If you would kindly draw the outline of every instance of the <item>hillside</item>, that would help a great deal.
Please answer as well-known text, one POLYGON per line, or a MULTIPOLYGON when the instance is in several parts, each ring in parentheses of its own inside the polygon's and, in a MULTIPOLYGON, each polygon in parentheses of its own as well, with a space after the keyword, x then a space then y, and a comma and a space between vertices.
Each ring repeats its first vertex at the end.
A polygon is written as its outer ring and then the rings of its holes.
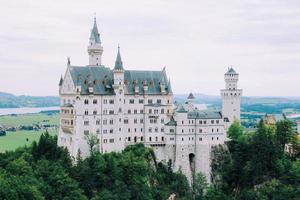
POLYGON ((53 96, 23 96, 25 95, 18 96, 8 93, 0 92, 0 108, 10 108, 29 107, 43 107, 58 106, 59 104, 59 97, 53 96))

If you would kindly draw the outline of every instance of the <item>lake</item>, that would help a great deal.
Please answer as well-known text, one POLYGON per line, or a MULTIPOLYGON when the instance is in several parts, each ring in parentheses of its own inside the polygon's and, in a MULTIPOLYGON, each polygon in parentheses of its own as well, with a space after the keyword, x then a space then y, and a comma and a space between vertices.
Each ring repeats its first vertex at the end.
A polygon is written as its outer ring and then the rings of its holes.
POLYGON ((42 111, 47 111, 58 110, 61 108, 57 107, 40 107, 36 108, 28 107, 25 107, 21 108, 0 108, 0 116, 6 115, 17 114, 23 114, 34 113, 38 113, 42 111))

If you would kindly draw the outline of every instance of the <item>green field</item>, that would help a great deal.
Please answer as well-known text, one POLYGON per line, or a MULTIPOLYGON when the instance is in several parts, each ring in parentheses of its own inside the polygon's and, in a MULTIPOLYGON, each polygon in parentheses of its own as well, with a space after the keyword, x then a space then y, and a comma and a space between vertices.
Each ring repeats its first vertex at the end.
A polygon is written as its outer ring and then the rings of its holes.
MULTIPOLYGON (((7 135, 5 136, 0 136, 0 152, 4 152, 8 150, 14 150, 19 147, 27 146, 32 144, 33 141, 38 141, 41 134, 46 131, 42 130, 44 131, 23 131, 11 132, 7 132, 7 135)), ((53 131, 55 130, 51 131, 47 131, 52 135, 58 134, 57 133, 57 131, 53 131)))
POLYGON ((27 125, 31 125, 35 123, 42 122, 45 120, 51 125, 58 125, 59 123, 59 114, 49 115, 42 113, 44 114, 40 114, 28 114, 12 116, 13 115, 5 116, 0 116, 0 125, 7 126, 14 126, 27 125))
MULTIPOLYGON (((39 140, 40 135, 44 132, 45 132, 45 130, 35 131, 25 131, 21 130, 23 131, 19 131, 13 132, 7 131, 6 136, 0 136, 0 152, 3 152, 7 150, 14 150, 19 147, 31 145, 32 142, 35 141, 39 140)), ((44 113, 41 113, 37 114, 25 114, 13 116, 0 116, 0 125, 9 127, 11 126, 30 125, 39 123, 44 122, 50 125, 58 125, 59 123, 59 114, 48 115, 44 113)), ((57 134, 58 130, 52 130, 48 132, 53 135, 57 134)))

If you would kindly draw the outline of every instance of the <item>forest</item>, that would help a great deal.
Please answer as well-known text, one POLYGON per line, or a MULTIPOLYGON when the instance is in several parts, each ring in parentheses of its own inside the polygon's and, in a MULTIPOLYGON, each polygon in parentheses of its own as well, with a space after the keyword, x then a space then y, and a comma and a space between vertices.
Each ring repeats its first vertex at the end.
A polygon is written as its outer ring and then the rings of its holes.
POLYGON ((300 195, 300 146, 299 137, 291 130, 292 123, 285 119, 272 126, 265 125, 262 120, 259 124, 256 132, 245 132, 239 122, 234 122, 228 132, 229 140, 223 145, 214 146, 212 150, 211 167, 211 180, 209 181, 200 173, 194 176, 191 186, 186 178, 180 171, 176 172, 172 171, 172 163, 163 164, 156 161, 153 151, 142 144, 130 146, 120 153, 110 153, 100 154, 91 144, 90 157, 83 159, 79 151, 76 161, 71 159, 66 149, 57 146, 57 137, 44 132, 38 141, 27 147, 23 147, 13 151, 9 151, 0 154, 0 199, 10 200, 45 199, 83 200, 87 199, 98 200, 167 200, 170 195, 175 195, 176 200, 279 200, 283 199, 298 200, 300 195))

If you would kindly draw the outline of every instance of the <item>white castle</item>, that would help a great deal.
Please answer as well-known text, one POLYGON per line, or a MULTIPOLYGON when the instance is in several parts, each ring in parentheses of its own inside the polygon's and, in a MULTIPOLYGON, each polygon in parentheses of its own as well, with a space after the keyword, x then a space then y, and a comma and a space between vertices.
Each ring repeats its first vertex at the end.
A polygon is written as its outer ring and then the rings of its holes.
POLYGON ((189 95, 185 104, 173 105, 173 94, 170 82, 167 77, 165 68, 159 71, 126 70, 122 62, 119 46, 115 63, 113 70, 104 66, 101 61, 103 48, 95 19, 90 37, 88 49, 89 59, 89 66, 72 66, 69 59, 65 75, 61 79, 59 85, 59 91, 61 102, 61 114, 58 144, 67 148, 71 156, 75 159, 79 151, 83 157, 89 156, 89 146, 87 141, 88 135, 95 135, 99 142, 99 151, 103 153, 115 151, 120 153, 126 146, 141 143, 153 149, 158 161, 166 162, 171 161, 174 170, 181 170, 191 181, 194 173, 203 172, 210 181, 210 155, 212 146, 224 143, 228 126, 236 119, 240 120, 240 100, 243 90, 237 89, 238 75, 231 67, 225 75, 226 88, 221 93, 223 104, 222 112, 196 109, 193 93, 189 95))

